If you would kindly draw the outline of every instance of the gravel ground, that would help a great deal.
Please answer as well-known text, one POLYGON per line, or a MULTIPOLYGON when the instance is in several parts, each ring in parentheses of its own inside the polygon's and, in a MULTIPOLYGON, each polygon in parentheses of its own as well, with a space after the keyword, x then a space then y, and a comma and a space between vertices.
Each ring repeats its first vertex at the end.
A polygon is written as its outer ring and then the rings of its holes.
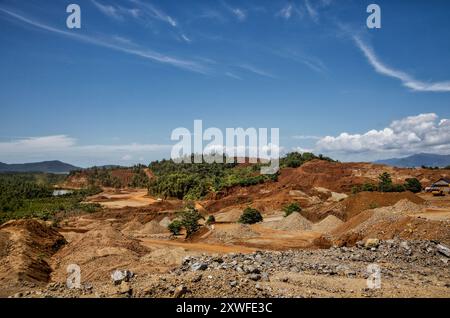
POLYGON ((105 277, 105 282, 92 284, 83 281, 80 289, 67 289, 65 282, 52 282, 46 288, 30 289, 11 297, 239 297, 430 297, 450 297, 450 249, 443 245, 432 241, 403 241, 397 240, 381 241, 374 239, 359 243, 354 247, 336 247, 324 250, 297 250, 278 252, 259 251, 251 254, 234 254, 189 256, 184 259, 181 265, 172 269, 169 273, 140 275, 135 273, 129 277, 113 282, 110 277, 105 277), (380 268, 381 273, 380 288, 372 288, 368 283, 373 275, 367 268, 380 268))

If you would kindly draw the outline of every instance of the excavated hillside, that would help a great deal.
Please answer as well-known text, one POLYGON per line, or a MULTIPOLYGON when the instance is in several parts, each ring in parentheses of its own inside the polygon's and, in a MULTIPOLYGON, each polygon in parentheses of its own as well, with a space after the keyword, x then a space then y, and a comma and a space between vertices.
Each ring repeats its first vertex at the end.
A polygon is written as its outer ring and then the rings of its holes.
MULTIPOLYGON (((319 205, 326 201, 331 204, 344 198, 343 194, 350 194, 353 187, 362 185, 366 183, 377 183, 379 175, 385 172, 390 173, 394 183, 403 184, 407 178, 417 178, 425 187, 442 177, 450 176, 450 170, 410 169, 396 168, 383 165, 367 163, 343 163, 314 160, 304 164, 298 168, 282 168, 277 182, 266 182, 266 183, 248 187, 235 187, 215 196, 213 199, 201 203, 209 212, 216 212, 236 207, 241 208, 247 205, 251 204, 263 211, 278 210, 288 203, 294 201, 307 208, 319 205)), ((395 203, 399 200, 392 200, 384 204, 378 206, 395 203)))
POLYGON ((25 282, 34 285, 40 285, 45 284, 49 281, 52 270, 49 264, 50 259, 66 242, 63 236, 54 229, 48 226, 43 222, 32 220, 19 220, 17 221, 10 221, 0 226, 0 284, 3 286, 0 289, 0 297, 10 290, 15 288, 25 282))

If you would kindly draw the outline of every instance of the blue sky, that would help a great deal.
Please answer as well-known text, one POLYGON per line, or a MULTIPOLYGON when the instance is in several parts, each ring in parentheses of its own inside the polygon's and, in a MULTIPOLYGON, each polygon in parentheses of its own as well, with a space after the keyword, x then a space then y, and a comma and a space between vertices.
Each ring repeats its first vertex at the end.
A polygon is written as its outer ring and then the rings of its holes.
POLYGON ((422 1, 303 0, 295 1, 197 1, 93 0, 64 1, 2 0, 0 6, 0 160, 7 163, 59 159, 83 166, 98 164, 129 164, 167 157, 174 142, 170 140, 171 131, 179 126, 192 129, 194 119, 202 119, 205 127, 255 127, 280 128, 281 145, 286 152, 295 149, 325 153, 342 160, 370 160, 421 152, 450 153, 450 95, 450 30, 448 16, 450 5, 446 0, 422 1), (66 28, 66 6, 71 3, 80 4, 83 25, 78 31, 66 28), (374 2, 381 6, 382 29, 368 30, 366 6, 374 2))

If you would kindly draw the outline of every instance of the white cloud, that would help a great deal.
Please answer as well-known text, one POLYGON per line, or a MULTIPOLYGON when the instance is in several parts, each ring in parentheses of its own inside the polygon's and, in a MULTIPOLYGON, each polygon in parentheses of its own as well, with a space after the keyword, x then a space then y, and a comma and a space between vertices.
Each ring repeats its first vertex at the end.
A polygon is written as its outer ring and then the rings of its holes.
POLYGON ((123 13, 120 9, 115 7, 111 5, 103 4, 95 0, 91 0, 92 2, 99 11, 106 15, 115 19, 122 20, 123 18, 123 13))
POLYGON ((362 134, 351 134, 344 132, 337 136, 328 136, 321 139, 316 143, 315 151, 320 152, 347 154, 364 154, 374 157, 378 157, 383 154, 394 155, 406 155, 420 152, 443 153, 450 153, 450 120, 446 119, 439 120, 438 114, 430 113, 407 117, 399 120, 393 121, 389 126, 380 130, 371 130, 362 134))
POLYGON ((241 80, 243 79, 239 76, 235 74, 230 72, 226 72, 225 75, 231 78, 239 80, 241 80))
POLYGON ((319 140, 323 137, 311 135, 294 135, 296 136, 292 136, 292 138, 300 140, 319 140))
POLYGON ((310 0, 306 0, 304 1, 306 10, 308 14, 313 21, 317 23, 319 19, 319 14, 317 10, 313 7, 309 1, 310 0))
POLYGON ((288 4, 282 8, 277 14, 277 16, 279 16, 287 20, 289 20, 291 18, 293 10, 293 6, 292 4, 288 4))
POLYGON ((129 143, 131 144, 117 144, 105 145, 101 144, 85 145, 78 144, 76 139, 65 135, 54 135, 52 136, 32 137, 19 139, 6 142, 0 142, 0 161, 15 162, 27 162, 41 160, 52 160, 56 159, 68 161, 71 163, 77 163, 81 162, 87 165, 110 163, 115 163, 120 160, 134 162, 136 157, 143 162, 142 158, 158 158, 168 154, 173 145, 129 143))
POLYGON ((275 79, 277 77, 266 71, 256 67, 252 65, 246 64, 242 64, 237 66, 245 70, 260 76, 271 78, 275 79))
POLYGON ((204 74, 208 72, 205 66, 195 61, 181 59, 159 53, 149 49, 124 45, 123 41, 117 41, 113 37, 109 40, 77 33, 65 31, 33 20, 13 12, 0 7, 0 11, 5 13, 19 21, 23 22, 36 28, 54 33, 78 40, 87 43, 140 57, 146 59, 156 62, 199 73, 204 74))
POLYGON ((374 67, 375 71, 383 75, 390 77, 395 78, 401 81, 404 86, 411 89, 415 91, 428 92, 450 92, 450 81, 436 82, 424 82, 416 79, 410 75, 402 71, 397 70, 388 66, 381 61, 375 53, 373 49, 358 37, 354 35, 353 39, 357 46, 364 54, 370 64, 374 67))
POLYGON ((139 0, 131 0, 129 1, 133 3, 137 6, 138 6, 143 15, 148 17, 154 19, 167 23, 171 26, 173 27, 177 27, 178 25, 177 21, 172 17, 160 9, 148 2, 144 2, 139 0))
POLYGON ((181 34, 181 37, 185 42, 190 43, 193 41, 184 34, 181 34))
POLYGON ((244 10, 240 8, 234 7, 229 6, 227 3, 223 2, 222 1, 223 6, 236 18, 240 21, 242 22, 246 20, 247 16, 247 14, 244 10))
POLYGON ((238 8, 232 10, 233 14, 241 21, 244 21, 246 18, 246 13, 242 10, 238 8))

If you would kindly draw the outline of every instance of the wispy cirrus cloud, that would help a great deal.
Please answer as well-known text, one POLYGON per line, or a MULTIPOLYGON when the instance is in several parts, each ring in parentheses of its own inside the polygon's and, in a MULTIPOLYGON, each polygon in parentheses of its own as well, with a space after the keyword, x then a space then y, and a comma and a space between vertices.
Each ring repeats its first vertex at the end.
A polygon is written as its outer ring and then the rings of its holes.
POLYGON ((305 15, 305 11, 306 11, 305 7, 298 3, 290 2, 284 6, 278 11, 275 13, 275 17, 279 17, 288 20, 295 17, 303 18, 305 15))
POLYGON ((294 9, 294 5, 290 3, 285 6, 279 11, 277 12, 276 16, 279 16, 287 20, 289 20, 291 17, 293 13, 294 9))
POLYGON ((301 140, 319 140, 324 137, 312 135, 295 135, 291 137, 294 139, 301 140))
POLYGON ((204 65, 196 61, 182 59, 163 54, 146 48, 139 47, 135 45, 131 46, 124 43, 124 38, 118 41, 117 36, 108 38, 103 38, 96 36, 91 36, 63 30, 59 29, 13 12, 0 7, 0 11, 20 22, 24 23, 29 26, 77 40, 86 43, 106 48, 120 52, 140 57, 151 61, 169 65, 182 69, 203 74, 208 74, 208 68, 204 65))
POLYGON ((231 72, 225 72, 225 75, 231 78, 239 80, 243 80, 241 79, 243 78, 231 72))
POLYGON ((124 8, 114 6, 109 4, 104 4, 95 0, 91 0, 91 1, 97 9, 105 15, 112 18, 119 20, 123 20, 125 14, 129 12, 128 11, 123 9, 124 8))
POLYGON ((316 8, 311 4, 309 0, 305 0, 304 3, 306 10, 306 11, 311 19, 315 22, 317 23, 319 20, 319 14, 316 8))
POLYGON ((450 92, 450 81, 432 82, 426 82, 418 80, 413 77, 405 72, 395 69, 389 66, 382 62, 380 58, 376 55, 373 49, 358 36, 353 36, 353 40, 356 45, 363 53, 370 65, 374 68, 377 73, 393 78, 397 79, 401 81, 402 85, 415 91, 424 92, 450 92))
POLYGON ((282 50, 278 49, 273 49, 269 51, 279 57, 290 60, 295 62, 300 63, 306 66, 310 69, 318 73, 322 73, 323 74, 328 72, 328 69, 324 62, 319 58, 310 54, 306 54, 302 52, 298 52, 294 50, 290 49, 286 49, 282 50))
POLYGON ((274 79, 277 77, 267 71, 261 69, 252 65, 248 64, 241 64, 237 66, 242 69, 250 72, 263 77, 266 77, 274 79))
POLYGON ((225 8, 238 20, 241 22, 245 21, 247 18, 247 14, 245 10, 241 8, 235 7, 233 7, 229 5, 224 1, 222 3, 225 8))
POLYGON ((140 0, 128 0, 132 3, 137 6, 137 7, 142 13, 142 15, 151 18, 167 23, 174 28, 178 26, 178 22, 171 16, 159 8, 158 8, 154 5, 148 2, 144 2, 140 0))

